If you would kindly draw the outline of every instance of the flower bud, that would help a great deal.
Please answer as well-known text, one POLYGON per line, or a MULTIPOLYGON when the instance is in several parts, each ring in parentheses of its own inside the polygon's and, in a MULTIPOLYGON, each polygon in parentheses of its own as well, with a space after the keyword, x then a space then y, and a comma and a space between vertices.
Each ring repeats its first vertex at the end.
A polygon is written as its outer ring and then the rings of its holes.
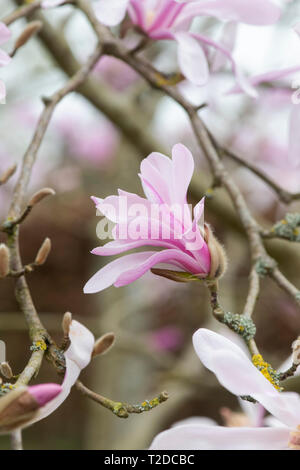
POLYGON ((0 363, 0 371, 3 376, 8 379, 11 379, 13 377, 13 373, 11 368, 8 362, 4 362, 0 363))
POLYGON ((49 188, 44 188, 34 193, 34 194, 31 198, 28 204, 29 207, 32 207, 38 203, 46 197, 50 196, 51 195, 55 195, 55 191, 53 189, 49 188))
POLYGON ((95 343, 94 348, 92 353, 92 357, 95 357, 102 354, 106 353, 113 345, 115 341, 115 334, 113 333, 106 333, 98 339, 95 343))
POLYGON ((204 228, 204 238, 209 250, 211 259, 211 263, 210 272, 208 277, 211 279, 219 278, 223 276, 227 268, 227 257, 224 249, 215 237, 209 225, 205 223, 204 228))
POLYGON ((26 387, 21 386, 4 395, 4 396, 0 398, 0 432, 3 433, 15 430, 21 427, 32 419, 36 415, 39 405, 36 399, 31 395, 26 387))
POLYGON ((293 349, 292 356, 293 364, 298 365, 300 364, 300 337, 298 337, 292 344, 292 351, 293 349))
POLYGON ((0 243, 0 278, 3 278, 7 276, 9 272, 10 256, 9 250, 7 246, 6 245, 2 243, 1 245, 0 243))
POLYGON ((36 34, 41 30, 43 25, 41 21, 33 21, 29 23, 28 23, 24 30, 23 31, 19 36, 17 39, 15 44, 14 49, 11 55, 13 56, 19 48, 26 44, 29 40, 30 38, 36 34))
POLYGON ((4 184, 12 177, 15 172, 17 168, 17 166, 18 165, 14 164, 5 171, 0 177, 0 185, 4 184))
POLYGON ((63 331, 65 337, 68 337, 69 335, 70 326, 72 321, 72 315, 70 312, 66 312, 63 317, 62 323, 62 327, 63 331))
POLYGON ((46 238, 42 244, 36 256, 35 260, 35 264, 37 265, 41 265, 45 263, 45 261, 46 261, 51 249, 51 240, 48 238, 46 238))

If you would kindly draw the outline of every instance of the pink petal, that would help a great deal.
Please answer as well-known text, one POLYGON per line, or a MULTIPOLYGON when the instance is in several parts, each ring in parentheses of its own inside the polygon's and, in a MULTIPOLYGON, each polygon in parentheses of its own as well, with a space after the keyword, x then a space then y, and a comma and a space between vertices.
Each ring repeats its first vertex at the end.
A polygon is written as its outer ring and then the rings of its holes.
POLYGON ((74 385, 80 374, 81 370, 87 366, 90 362, 95 340, 93 335, 87 328, 77 321, 73 320, 70 326, 70 330, 69 335, 71 343, 69 349, 65 352, 66 368, 65 377, 62 386, 62 391, 58 395, 39 410, 35 418, 25 425, 27 426, 43 419, 53 412, 62 404, 69 394, 73 385, 74 385))
POLYGON ((96 15, 99 21, 104 24, 108 26, 116 26, 124 19, 126 12, 128 6, 129 0, 98 0, 94 6, 96 15))
POLYGON ((84 288, 84 293, 93 293, 98 292, 112 285, 119 287, 123 286, 135 281, 156 265, 160 263, 168 263, 174 266, 175 270, 179 268, 191 273, 198 274, 204 273, 198 262, 190 256, 176 249, 168 249, 158 252, 143 252, 130 254, 117 259, 107 265, 95 274, 87 283, 84 288))
POLYGON ((104 199, 92 197, 97 209, 111 221, 115 223, 126 223, 130 218, 131 208, 137 207, 144 208, 145 213, 151 214, 151 206, 148 200, 139 196, 135 194, 119 190, 119 196, 115 195, 109 196, 104 199))
POLYGON ((187 32, 178 32, 173 35, 178 44, 178 60, 180 68, 184 76, 194 84, 198 86, 202 86, 206 84, 208 80, 209 76, 209 71, 206 57, 202 48, 198 41, 190 34, 187 32))
POLYGON ((28 390, 33 397, 34 395, 34 397, 40 406, 41 407, 53 399, 60 393, 61 393, 63 389, 60 385, 53 383, 47 383, 45 384, 41 384, 28 387, 28 390))
POLYGON ((145 261, 132 269, 127 270, 120 275, 115 283, 115 286, 118 287, 126 285, 134 281, 142 276, 153 267, 161 263, 167 263, 172 265, 176 268, 180 268, 190 273, 199 274, 203 273, 202 267, 190 256, 178 250, 174 249, 169 249, 154 253, 152 252, 150 257, 144 260, 145 261))
MULTIPOLYGON (((295 67, 291 67, 284 69, 271 71, 266 73, 254 76, 248 79, 251 85, 254 86, 260 85, 260 84, 278 80, 282 78, 284 78, 292 74, 300 71, 300 66, 293 66, 295 67)), ((231 88, 227 93, 227 94, 231 94, 240 93, 243 91, 241 87, 237 83, 237 85, 231 88)))
POLYGON ((205 196, 197 204, 194 208, 193 212, 194 216, 194 219, 190 227, 184 232, 183 236, 186 242, 186 249, 193 251, 196 243, 197 243, 197 251, 201 249, 204 244, 204 240, 200 232, 199 227, 204 231, 204 208, 205 196), (201 223, 199 224, 199 219, 202 219, 201 223))
POLYGON ((171 191, 169 182, 172 171, 172 161, 166 156, 158 152, 154 152, 142 161, 140 166, 142 183, 145 194, 151 202, 171 204, 171 191))
POLYGON ((0 22, 0 44, 2 44, 9 40, 10 36, 11 38, 11 33, 9 29, 4 23, 0 22))
POLYGON ((193 342, 195 350, 203 364, 216 375, 220 383, 232 393, 238 396, 250 395, 259 402, 271 413, 283 423, 291 427, 296 427, 300 422, 300 397, 294 393, 278 392, 268 380, 259 371, 239 347, 226 338, 209 330, 203 329, 199 329, 193 336, 193 342))
POLYGON ((180 16, 180 22, 184 22, 189 18, 193 18, 199 15, 213 16, 223 21, 229 21, 242 22, 247 24, 260 25, 268 25, 276 23, 280 17, 281 13, 281 9, 272 2, 268 0, 216 0, 210 0, 208 1, 200 1, 188 3, 180 16))
POLYGON ((10 56, 7 53, 0 49, 0 67, 3 66, 8 65, 11 61, 12 60, 10 56))
POLYGON ((109 242, 105 246, 100 246, 92 250, 91 253, 96 255, 103 256, 110 256, 119 254, 129 250, 145 246, 153 246, 171 248, 175 247, 170 243, 159 240, 147 240, 143 239, 141 240, 130 241, 126 240, 117 240, 109 242))
POLYGON ((130 0, 128 7, 128 12, 132 22, 140 27, 145 30, 146 28, 146 19, 147 13, 145 7, 145 5, 139 0, 130 0))
POLYGON ((165 0, 160 8, 156 6, 156 16, 150 27, 148 29, 148 33, 161 29, 166 28, 170 28, 185 5, 176 5, 173 0, 165 0))
POLYGON ((182 425, 161 433, 155 438, 150 447, 150 450, 246 450, 281 450, 288 449, 289 431, 287 428, 233 428, 217 426, 211 426, 205 427, 194 425, 182 425))
POLYGON ((172 179, 173 186, 172 191, 172 203, 186 204, 187 200, 187 194, 188 188, 192 178, 194 170, 194 160, 192 155, 190 151, 184 145, 179 143, 173 146, 172 153, 173 178, 172 179))
MULTIPOLYGON (((218 42, 231 54, 234 48, 237 34, 237 23, 233 22, 228 22, 223 28, 222 35, 218 42)), ((211 68, 212 72, 216 72, 226 65, 227 58, 220 50, 216 50, 215 54, 211 63, 211 68)))
POLYGON ((222 45, 215 41, 201 34, 197 33, 190 33, 194 38, 202 42, 207 45, 211 46, 215 48, 227 57, 227 58, 231 63, 232 69, 235 75, 236 80, 239 86, 245 93, 254 98, 256 98, 258 95, 256 91, 249 80, 245 77, 240 69, 237 65, 230 52, 222 45))
POLYGON ((194 163, 192 154, 183 144, 175 144, 172 150, 172 160, 160 153, 154 152, 141 162, 141 178, 145 194, 150 201, 161 204, 165 203, 169 205, 176 204, 185 204, 188 187, 192 177, 194 169, 194 163))
POLYGON ((153 252, 145 252, 141 253, 136 253, 127 255, 117 259, 108 264, 97 272, 86 284, 84 287, 84 293, 93 293, 101 291, 114 284, 122 273, 141 264, 153 254, 153 252))

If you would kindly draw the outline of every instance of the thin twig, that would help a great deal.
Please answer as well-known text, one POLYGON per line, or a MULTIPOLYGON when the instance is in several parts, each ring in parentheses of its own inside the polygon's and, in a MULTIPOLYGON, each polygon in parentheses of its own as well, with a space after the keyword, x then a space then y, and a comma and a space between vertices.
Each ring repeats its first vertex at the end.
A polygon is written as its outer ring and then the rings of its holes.
POLYGON ((151 400, 147 400, 142 403, 138 405, 133 405, 123 402, 116 402, 110 399, 104 397, 99 394, 92 391, 85 386, 81 381, 77 380, 76 384, 76 388, 83 394, 97 403, 113 412, 117 416, 120 418, 128 418, 130 414, 134 413, 139 414, 151 410, 167 400, 168 396, 167 392, 161 392, 158 396, 151 400))
POLYGON ((270 271, 270 277, 276 282, 279 287, 287 293, 300 305, 300 290, 289 281, 277 267, 270 271))
POLYGON ((256 267, 254 266, 251 271, 250 274, 249 290, 245 306, 243 311, 243 315, 249 317, 251 317, 254 311, 260 288, 260 281, 259 276, 256 270, 256 267))

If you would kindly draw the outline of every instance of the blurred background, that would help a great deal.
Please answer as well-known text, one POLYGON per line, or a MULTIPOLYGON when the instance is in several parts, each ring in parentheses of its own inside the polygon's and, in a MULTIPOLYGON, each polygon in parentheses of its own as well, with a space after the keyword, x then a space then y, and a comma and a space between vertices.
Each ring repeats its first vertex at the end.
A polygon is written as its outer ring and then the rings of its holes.
MULTIPOLYGON (((113 330, 117 337, 115 347, 105 356, 95 359, 82 375, 83 382, 93 390, 116 401, 139 403, 167 390, 171 396, 168 401, 152 411, 123 420, 85 398, 74 389, 69 398, 53 415, 23 432, 26 449, 145 449, 157 433, 179 420, 194 416, 206 416, 223 423, 219 410, 223 405, 238 411, 238 400, 220 387, 214 376, 203 369, 192 348, 191 336, 201 325, 221 332, 220 325, 211 317, 207 293, 203 286, 179 284, 148 274, 132 285, 118 289, 113 287, 94 295, 83 295, 83 287, 89 277, 109 260, 91 255, 89 251, 103 242, 96 237, 96 226, 99 220, 90 196, 104 197, 116 193, 118 188, 143 195, 138 175, 140 160, 148 155, 137 134, 128 140, 122 129, 128 119, 141 123, 153 147, 169 154, 174 143, 182 142, 192 150, 196 166, 189 202, 196 204, 213 183, 204 159, 196 144, 184 112, 168 98, 150 88, 131 70, 116 59, 103 56, 93 71, 92 84, 98 100, 76 93, 67 96, 56 110, 39 153, 28 194, 48 185, 56 190, 57 195, 37 206, 21 227, 21 249, 24 263, 31 262, 45 237, 51 238, 53 248, 45 266, 28 276, 29 285, 42 321, 55 339, 60 340, 62 314, 68 310, 97 336, 113 330)), ((290 159, 289 132, 290 116, 296 106, 291 103, 292 84, 298 74, 291 75, 272 86, 264 85, 258 88, 259 98, 254 100, 241 94, 226 95, 235 82, 229 68, 212 75, 208 86, 197 88, 184 81, 177 86, 195 104, 208 103, 208 107, 200 113, 217 140, 260 168, 287 190, 300 192, 300 158, 290 159)), ((66 81, 66 74, 50 46, 49 37, 56 37, 58 42, 67 41, 70 49, 63 58, 67 64, 69 52, 79 63, 91 52, 96 40, 84 16, 69 6, 45 12, 48 33, 33 39, 19 51, 10 65, 0 69, 0 77, 7 85, 7 103, 0 106, 0 172, 15 162, 19 163, 29 143, 42 108, 41 97, 50 95, 66 81)), ((255 75, 272 70, 300 65, 300 40, 291 27, 300 17, 300 1, 285 3, 285 13, 278 25, 265 27, 240 26, 234 56, 247 74, 255 75)), ((221 299, 225 310, 240 312, 247 294, 249 266, 249 254, 245 235, 224 190, 218 189, 206 202, 205 217, 225 247, 229 258, 229 270, 221 282, 221 299)), ((295 304, 269 280, 265 279, 254 317, 257 327, 257 342, 267 361, 277 368, 289 356, 291 343, 300 334, 300 317, 295 304)), ((7 357, 15 373, 22 370, 30 354, 30 343, 25 323, 14 298, 12 278, 0 282, 0 338, 7 343, 7 357)), ((228 167, 244 194, 251 210, 262 225, 267 228, 287 212, 300 210, 299 203, 294 203, 288 208, 279 203, 273 191, 248 171, 228 161, 228 167)), ((270 239, 265 245, 290 280, 299 286, 300 257, 298 244, 270 239)), ((178 71, 174 46, 167 41, 155 43, 146 53, 161 71, 169 73, 178 71)), ((0 189, 0 218, 5 219, 16 176, 0 189)), ((219 35, 220 24, 206 18, 194 26, 200 30, 219 35)), ((12 38, 4 47, 9 53, 15 39, 25 26, 22 18, 11 26, 12 38)), ((37 382, 60 380, 45 361, 37 382)), ((7 0, 0 5, 0 19, 14 10, 15 2, 7 0)), ((287 388, 298 390, 298 378, 288 380, 287 388)), ((0 436, 0 448, 8 448, 8 439, 0 436)), ((231 332, 221 331, 231 338, 231 332)))

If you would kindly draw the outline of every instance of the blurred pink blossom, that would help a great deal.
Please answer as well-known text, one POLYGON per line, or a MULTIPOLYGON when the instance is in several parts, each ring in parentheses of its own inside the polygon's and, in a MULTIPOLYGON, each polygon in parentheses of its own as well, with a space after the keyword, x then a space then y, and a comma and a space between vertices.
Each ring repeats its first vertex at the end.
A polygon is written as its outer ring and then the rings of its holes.
POLYGON ((109 162, 116 151, 119 139, 119 135, 113 125, 106 120, 102 119, 98 121, 95 119, 90 121, 79 118, 76 116, 64 116, 62 120, 57 120, 55 123, 58 130, 68 144, 70 154, 78 159, 85 161, 87 163, 95 165, 101 165, 109 162))
POLYGON ((101 78, 106 82, 113 88, 119 91, 124 91, 134 83, 138 79, 138 74, 130 67, 126 64, 120 60, 113 57, 103 55, 94 68, 94 72, 100 75, 101 78))
POLYGON ((182 332, 178 327, 172 326, 166 326, 159 329, 148 334, 148 340, 151 346, 158 351, 173 351, 178 349, 182 344, 183 340, 183 336, 182 332))

